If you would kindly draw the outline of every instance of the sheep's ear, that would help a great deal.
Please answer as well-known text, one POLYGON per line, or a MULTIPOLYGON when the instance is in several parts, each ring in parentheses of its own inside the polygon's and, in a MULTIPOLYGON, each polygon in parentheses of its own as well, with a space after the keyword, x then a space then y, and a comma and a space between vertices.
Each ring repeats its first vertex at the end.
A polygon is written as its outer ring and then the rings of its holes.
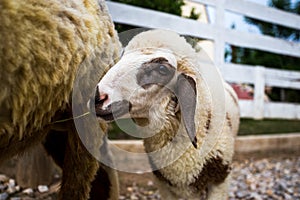
POLYGON ((190 139, 194 147, 197 148, 197 142, 196 133, 195 122, 194 117, 195 119, 196 100, 197 96, 196 91, 196 84, 195 80, 191 77, 184 74, 180 74, 177 79, 176 88, 176 95, 178 99, 181 111, 181 115, 183 119, 184 125, 190 139))

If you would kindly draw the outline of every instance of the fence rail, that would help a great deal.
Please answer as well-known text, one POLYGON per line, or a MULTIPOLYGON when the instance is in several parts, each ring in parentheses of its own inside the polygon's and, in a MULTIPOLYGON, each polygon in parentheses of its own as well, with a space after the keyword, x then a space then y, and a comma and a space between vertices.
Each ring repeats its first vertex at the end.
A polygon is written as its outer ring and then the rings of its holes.
POLYGON ((253 18, 277 24, 296 29, 299 29, 300 25, 300 23, 299 16, 295 14, 286 12, 276 9, 271 8, 266 6, 251 2, 244 0, 225 0, 227 1, 221 0, 190 0, 193 2, 207 5, 216 7, 217 6, 223 6, 225 10, 227 10, 233 12, 253 18))
POLYGON ((284 103, 264 102, 264 90, 265 86, 296 89, 300 91, 300 72, 270 69, 259 66, 255 66, 233 64, 224 62, 225 44, 229 44, 237 46, 262 50, 279 54, 300 57, 300 44, 283 40, 269 36, 247 33, 229 29, 225 27, 225 12, 233 12, 269 22, 300 30, 300 16, 264 6, 243 0, 192 0, 194 2, 215 7, 216 11, 215 24, 207 24, 173 15, 156 11, 118 3, 108 1, 107 4, 113 20, 119 23, 132 25, 140 27, 169 29, 184 35, 211 40, 214 42, 214 62, 220 69, 226 81, 254 84, 254 101, 239 100, 242 117, 249 117, 258 119, 267 118, 275 118, 300 119, 300 105, 284 103))

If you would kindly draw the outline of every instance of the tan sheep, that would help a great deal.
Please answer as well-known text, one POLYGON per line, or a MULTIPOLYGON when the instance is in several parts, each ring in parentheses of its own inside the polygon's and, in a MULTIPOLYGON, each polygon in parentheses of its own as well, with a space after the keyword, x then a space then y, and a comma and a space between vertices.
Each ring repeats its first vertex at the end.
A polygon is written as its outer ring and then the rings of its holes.
POLYGON ((139 125, 138 129, 149 138, 144 139, 145 150, 148 154, 150 163, 156 176, 162 199, 227 199, 229 176, 234 149, 234 138, 238 130, 239 118, 239 111, 236 95, 230 86, 225 83, 216 69, 203 53, 196 53, 184 38, 173 32, 162 30, 154 30, 141 33, 134 37, 128 44, 120 61, 110 69, 97 85, 95 101, 95 111, 97 116, 103 120, 110 121, 124 117, 130 117, 139 125))
MULTIPOLYGON (((117 199, 118 192, 116 174, 107 167, 101 166, 93 156, 84 147, 77 134, 73 121, 69 120, 63 123, 55 123, 60 120, 72 117, 71 100, 75 77, 79 69, 86 70, 86 75, 90 80, 82 79, 86 87, 90 84, 92 88, 95 81, 99 81, 99 74, 89 69, 92 64, 101 72, 119 55, 119 42, 104 1, 90 0, 53 0, 49 1, 39 0, 0 0, 0 66, 1 70, 0 77, 1 84, 0 91, 0 163, 18 153, 23 152, 31 146, 43 141, 48 133, 45 144, 48 151, 63 170, 60 198, 64 200, 88 199, 92 182, 97 172, 96 180, 92 183, 95 188, 91 192, 91 197, 99 194, 98 199, 117 199)), ((86 94, 79 94, 77 96, 77 103, 87 104, 86 94)), ((102 144, 102 140, 89 144, 97 151, 102 144)), ((103 133, 93 133, 98 138, 103 138, 103 133)))

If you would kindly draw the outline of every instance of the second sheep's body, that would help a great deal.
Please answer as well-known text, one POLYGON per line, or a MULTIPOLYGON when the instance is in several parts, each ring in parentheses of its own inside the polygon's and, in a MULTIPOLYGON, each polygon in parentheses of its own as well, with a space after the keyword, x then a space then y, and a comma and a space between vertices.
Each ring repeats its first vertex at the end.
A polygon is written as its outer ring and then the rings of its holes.
MULTIPOLYGON (((73 107, 85 107, 90 95, 89 91, 75 91, 75 80, 79 79, 84 87, 94 89, 94 85, 99 79, 100 74, 119 56, 120 44, 111 19, 109 15, 104 1, 90 0, 0 0, 0 79, 1 83, 0 92, 0 164, 18 154, 23 153, 38 144, 44 142, 47 151, 61 168, 63 173, 60 190, 59 199, 66 200, 109 199, 118 199, 118 183, 115 171, 103 165, 99 164, 98 160, 91 155, 82 142, 89 142, 89 147, 94 148, 95 152, 99 152, 99 148, 104 148, 103 141, 104 133, 88 132, 98 140, 83 141, 79 137, 78 132, 72 120, 65 120, 73 117, 72 108, 72 94, 76 96, 77 103, 73 101, 73 107)), ((83 125, 83 130, 89 130, 89 125, 83 125)), ((82 119, 89 122, 89 115, 82 119)))
POLYGON ((173 32, 161 30, 153 30, 138 34, 129 43, 125 49, 124 54, 118 63, 110 69, 97 86, 95 104, 96 116, 109 122, 122 117, 130 117, 138 124, 140 131, 149 137, 144 140, 145 149, 149 156, 149 160, 154 172, 163 199, 177 199, 181 198, 192 199, 227 199, 229 176, 234 149, 234 138, 237 132, 239 123, 239 112, 236 95, 230 86, 223 81, 218 72, 203 53, 196 53, 184 38, 173 32))

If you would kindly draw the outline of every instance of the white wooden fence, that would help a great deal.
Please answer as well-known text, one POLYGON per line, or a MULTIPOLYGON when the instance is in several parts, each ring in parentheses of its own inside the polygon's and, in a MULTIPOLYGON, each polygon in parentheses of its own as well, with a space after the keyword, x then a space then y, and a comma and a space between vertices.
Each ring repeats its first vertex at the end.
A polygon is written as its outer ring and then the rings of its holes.
POLYGON ((232 82, 247 83, 254 84, 254 100, 239 100, 241 111, 241 117, 248 117, 257 119, 270 118, 300 119, 300 104, 264 102, 264 90, 265 86, 270 86, 284 88, 288 88, 300 90, 300 72, 270 69, 259 66, 249 66, 224 63, 225 43, 237 46, 256 49, 291 56, 300 57, 300 44, 286 41, 268 36, 236 31, 225 27, 225 12, 231 12, 273 23, 300 30, 300 16, 243 0, 192 0, 194 2, 215 7, 216 11, 215 24, 206 24, 193 20, 160 12, 127 5, 108 1, 107 4, 112 17, 115 22, 143 27, 169 29, 185 35, 212 40, 214 43, 214 62, 220 69, 225 80, 232 82))

